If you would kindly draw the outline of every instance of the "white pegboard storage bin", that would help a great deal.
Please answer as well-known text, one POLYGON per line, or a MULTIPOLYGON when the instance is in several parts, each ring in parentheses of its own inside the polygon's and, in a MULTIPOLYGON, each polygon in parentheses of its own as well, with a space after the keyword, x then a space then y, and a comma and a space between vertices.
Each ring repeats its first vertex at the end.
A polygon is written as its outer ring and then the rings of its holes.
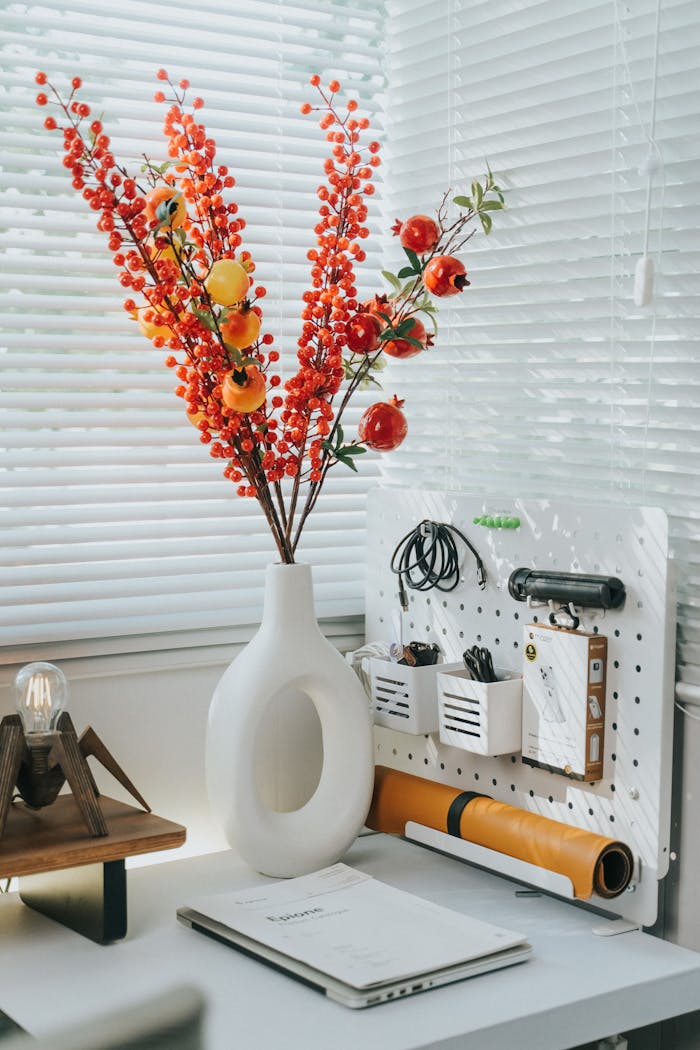
POLYGON ((460 663, 446 663, 420 667, 413 667, 379 657, 371 657, 370 662, 371 695, 373 716, 376 725, 410 734, 420 735, 438 732, 437 676, 440 671, 454 670, 464 665, 460 663))
POLYGON ((498 682, 486 683, 473 680, 465 668, 453 670, 442 670, 437 674, 439 737, 442 743, 474 753, 487 756, 496 756, 519 752, 521 748, 522 701, 522 676, 497 669, 498 682))

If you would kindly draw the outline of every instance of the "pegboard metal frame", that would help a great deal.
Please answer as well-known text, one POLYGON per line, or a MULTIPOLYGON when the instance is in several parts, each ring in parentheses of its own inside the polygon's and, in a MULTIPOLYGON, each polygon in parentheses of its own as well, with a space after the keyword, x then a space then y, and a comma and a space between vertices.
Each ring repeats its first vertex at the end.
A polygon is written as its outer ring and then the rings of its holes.
POLYGON ((497 665, 520 672, 523 629, 530 621, 546 622, 547 611, 512 600, 507 585, 511 572, 520 566, 620 576, 628 596, 622 610, 585 614, 581 626, 608 636, 608 662, 604 776, 600 782, 588 784, 524 764, 519 753, 490 758, 441 744, 438 735, 417 736, 375 726, 376 762, 467 790, 478 790, 521 808, 627 842, 636 857, 635 876, 630 890, 612 902, 593 897, 590 904, 647 927, 657 918, 658 883, 668 871, 675 649, 675 592, 668 554, 667 515, 659 508, 624 508, 523 500, 506 503, 468 494, 377 489, 370 494, 368 513, 368 561, 366 607, 366 641, 396 641, 400 610, 397 582, 388 565, 397 542, 423 518, 455 524, 474 543, 486 567, 487 585, 483 591, 476 585, 474 557, 466 550, 459 586, 451 593, 409 591, 409 610, 400 617, 403 640, 438 641, 446 661, 458 660, 465 649, 475 643, 490 647, 497 665), (483 514, 517 516, 522 521, 519 529, 488 529, 471 523, 483 514))

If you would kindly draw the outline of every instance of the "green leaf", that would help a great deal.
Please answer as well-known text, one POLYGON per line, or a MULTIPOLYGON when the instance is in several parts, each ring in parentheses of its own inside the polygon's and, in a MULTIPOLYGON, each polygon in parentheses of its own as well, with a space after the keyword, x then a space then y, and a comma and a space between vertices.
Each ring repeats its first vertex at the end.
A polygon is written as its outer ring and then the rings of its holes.
POLYGON ((466 196, 457 196, 452 200, 457 206, 472 209, 473 206, 470 198, 466 196))
POLYGON ((223 343, 227 351, 229 358, 236 366, 240 367, 244 364, 240 350, 231 344, 227 343, 223 343))
POLYGON ((477 180, 473 180, 471 185, 472 193, 472 198, 474 202, 474 206, 476 210, 479 210, 483 196, 483 191, 481 185, 477 180))
POLYGON ((404 284, 398 297, 401 299, 406 299, 413 293, 420 284, 420 277, 414 277, 413 279, 404 284))
POLYGON ((322 450, 329 453, 333 453, 334 449, 332 445, 328 440, 324 440, 321 445, 322 450))
POLYGON ((396 336, 402 337, 413 329, 415 323, 412 317, 407 317, 396 326, 395 331, 396 336))
POLYGON ((344 437, 344 432, 342 427, 339 423, 336 430, 336 443, 338 447, 342 444, 344 437))
POLYGON ((391 272, 386 270, 382 270, 381 273, 384 278, 390 283, 397 292, 401 290, 401 283, 397 277, 391 272))
POLYGON ((420 312, 425 313, 428 317, 432 325, 434 334, 437 335, 438 333, 438 326, 436 318, 434 315, 434 309, 420 308, 420 312))
POLYGON ((404 335, 402 338, 404 341, 420 349, 421 350, 425 350, 425 345, 418 340, 412 337, 404 335))
POLYGON ((342 453, 341 449, 336 449, 336 458, 339 463, 343 463, 357 473, 357 466, 352 459, 346 459, 342 453))
POLYGON ((409 277, 415 276, 416 271, 411 267, 404 267, 398 272, 398 277, 402 279, 409 277))
POLYGON ((386 313, 382 312, 378 312, 378 316, 385 321, 387 325, 392 326, 392 320, 390 316, 386 313))
POLYGON ((491 217, 487 214, 480 214, 481 223, 485 234, 489 234, 492 228, 492 222, 491 217))
POLYGON ((368 374, 360 381, 359 385, 359 389, 366 390, 373 386, 381 390, 382 386, 378 381, 368 374))
POLYGON ((486 211, 490 211, 503 210, 504 204, 500 201, 488 200, 490 201, 483 201, 479 209, 480 213, 486 211))
POLYGON ((216 323, 212 315, 209 311, 200 309, 193 306, 192 311, 199 321, 207 328, 211 331, 216 331, 216 323))
POLYGON ((365 447, 358 445, 348 445, 339 450, 339 454, 341 453, 345 456, 351 456, 363 454, 367 451, 365 447))
POLYGON ((416 252, 411 249, 403 248, 412 266, 415 273, 420 274, 422 271, 422 264, 416 252))

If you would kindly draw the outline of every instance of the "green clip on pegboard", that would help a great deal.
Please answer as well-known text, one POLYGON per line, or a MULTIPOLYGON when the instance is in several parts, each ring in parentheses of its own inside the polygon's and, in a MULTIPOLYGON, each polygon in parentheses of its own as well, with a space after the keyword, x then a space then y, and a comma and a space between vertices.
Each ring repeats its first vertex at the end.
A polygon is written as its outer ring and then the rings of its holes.
POLYGON ((473 524, 483 526, 488 528, 505 529, 516 529, 520 527, 520 518, 515 516, 494 516, 485 514, 473 518, 473 524))

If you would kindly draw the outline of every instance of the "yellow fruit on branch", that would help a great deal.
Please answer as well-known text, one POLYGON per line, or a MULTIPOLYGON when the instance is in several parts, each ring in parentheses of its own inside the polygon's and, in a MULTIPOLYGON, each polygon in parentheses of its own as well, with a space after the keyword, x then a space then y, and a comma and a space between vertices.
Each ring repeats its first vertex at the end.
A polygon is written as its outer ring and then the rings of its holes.
POLYGON ((251 364, 234 369, 225 376, 222 386, 222 399, 225 405, 233 411, 244 413, 253 412, 263 404, 266 398, 266 388, 264 375, 257 366, 251 364))
POLYGON ((261 320, 257 313, 246 304, 242 308, 228 313, 225 320, 220 326, 221 333, 225 342, 238 349, 243 350, 251 346, 259 337, 261 326, 261 320))
POLYGON ((214 262, 204 283, 205 290, 214 302, 223 306, 230 306, 244 301, 248 292, 250 281, 247 270, 238 261, 231 259, 222 259, 214 262))
POLYGON ((182 226, 187 216, 186 206, 181 192, 173 187, 159 187, 151 191, 146 200, 145 216, 151 223, 156 222, 164 226, 177 227, 182 226))

